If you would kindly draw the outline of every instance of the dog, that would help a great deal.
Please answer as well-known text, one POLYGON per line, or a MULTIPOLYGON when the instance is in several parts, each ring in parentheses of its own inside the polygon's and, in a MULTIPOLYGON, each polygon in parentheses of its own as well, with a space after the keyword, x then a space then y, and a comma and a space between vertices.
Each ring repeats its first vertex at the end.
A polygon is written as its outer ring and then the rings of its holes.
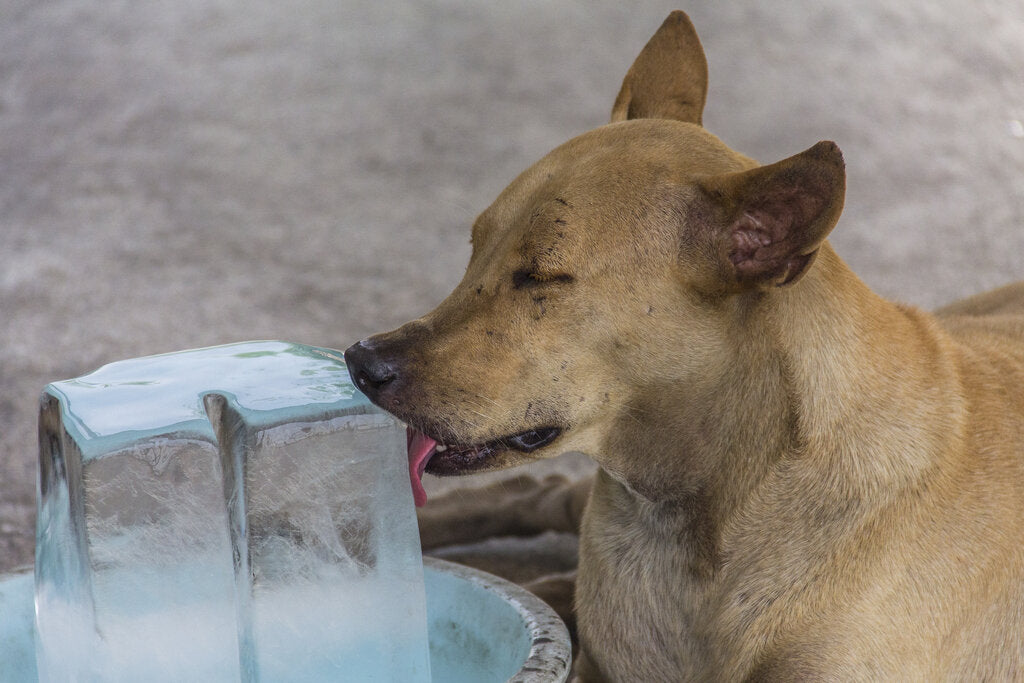
POLYGON ((572 613, 567 598, 550 598, 575 622, 580 646, 573 673, 579 681, 1024 680, 1024 282, 956 303, 931 314, 881 299, 851 272, 826 240, 844 207, 845 175, 841 151, 829 141, 768 166, 733 151, 702 127, 708 65, 689 17, 676 11, 660 27, 629 70, 612 110, 612 121, 557 148, 519 176, 473 224, 471 259, 461 283, 434 311, 397 329, 354 344, 345 354, 352 377, 372 401, 410 425, 409 466, 418 505, 424 503, 421 474, 458 475, 509 467, 570 451, 586 453, 600 466, 592 481, 524 480, 432 515, 429 504, 420 516, 433 543, 550 527, 580 531, 579 561, 572 613))

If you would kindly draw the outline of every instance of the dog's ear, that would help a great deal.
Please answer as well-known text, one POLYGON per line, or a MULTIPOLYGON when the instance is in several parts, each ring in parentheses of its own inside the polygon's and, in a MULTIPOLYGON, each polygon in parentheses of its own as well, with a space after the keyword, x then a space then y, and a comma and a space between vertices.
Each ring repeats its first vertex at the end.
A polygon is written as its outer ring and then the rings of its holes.
POLYGON ((779 162, 745 171, 702 178, 697 183, 703 196, 697 201, 705 206, 698 212, 709 224, 719 267, 733 284, 742 288, 779 286, 793 283, 807 271, 821 245, 837 221, 843 207, 845 191, 845 167, 841 151, 835 143, 824 141, 801 153, 779 162))
POLYGON ((673 11, 642 50, 627 74, 613 107, 611 122, 642 118, 671 119, 700 124, 706 97, 708 77, 707 63, 703 49, 689 17, 683 11, 673 11))

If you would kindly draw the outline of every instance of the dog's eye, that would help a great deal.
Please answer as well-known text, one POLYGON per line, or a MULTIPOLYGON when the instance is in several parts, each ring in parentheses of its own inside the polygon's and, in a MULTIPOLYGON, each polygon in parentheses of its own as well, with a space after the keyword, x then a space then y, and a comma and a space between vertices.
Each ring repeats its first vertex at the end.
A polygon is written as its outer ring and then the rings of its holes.
POLYGON ((512 276, 513 288, 518 289, 535 287, 547 283, 571 283, 575 278, 571 275, 562 273, 551 275, 537 273, 526 269, 522 269, 514 272, 512 276))
POLYGON ((535 286, 541 283, 541 280, 537 277, 536 273, 526 270, 518 270, 513 273, 512 277, 513 289, 520 289, 526 287, 535 286))

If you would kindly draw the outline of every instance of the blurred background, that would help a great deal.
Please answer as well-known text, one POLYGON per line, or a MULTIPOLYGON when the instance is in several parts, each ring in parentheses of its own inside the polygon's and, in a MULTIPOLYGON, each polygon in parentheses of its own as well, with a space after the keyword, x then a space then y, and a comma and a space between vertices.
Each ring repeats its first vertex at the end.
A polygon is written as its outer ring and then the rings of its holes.
POLYGON ((837 141, 846 155, 849 179, 847 207, 832 243, 869 285, 886 296, 929 307, 1024 276, 1024 6, 1018 0, 892 0, 699 3, 599 1, 476 3, 466 0, 248 0, 182 0, 169 4, 121 0, 0 0, 0 571, 31 564, 34 517, 37 400, 46 382, 82 375, 112 360, 249 339, 275 338, 342 349, 370 333, 390 329, 433 308, 459 280, 468 257, 471 221, 514 176, 557 144, 606 121, 623 75, 645 42, 672 8, 690 12, 709 56, 711 84, 704 125, 737 150, 769 163, 828 138, 837 141))

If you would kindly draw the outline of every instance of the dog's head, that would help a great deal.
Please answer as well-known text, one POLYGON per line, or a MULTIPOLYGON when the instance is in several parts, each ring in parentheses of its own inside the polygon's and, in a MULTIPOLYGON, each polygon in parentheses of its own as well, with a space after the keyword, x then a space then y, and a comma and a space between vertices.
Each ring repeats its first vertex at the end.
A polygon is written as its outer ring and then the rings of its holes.
POLYGON ((588 452, 601 462, 605 447, 645 420, 634 413, 639 402, 656 400, 660 386, 687 386, 697 395, 727 360, 735 329, 727 312, 743 296, 765 296, 776 286, 792 284, 805 272, 841 211, 844 182, 842 157, 834 143, 820 143, 805 152, 770 166, 762 166, 731 150, 700 126, 708 75, 703 51, 687 15, 676 11, 665 22, 630 68, 613 109, 612 122, 563 144, 519 176, 473 224, 473 254, 462 282, 434 311, 398 329, 354 344, 345 354, 354 380, 370 399, 410 425, 410 463, 415 487, 422 471, 449 475, 505 467, 570 450, 588 452))

